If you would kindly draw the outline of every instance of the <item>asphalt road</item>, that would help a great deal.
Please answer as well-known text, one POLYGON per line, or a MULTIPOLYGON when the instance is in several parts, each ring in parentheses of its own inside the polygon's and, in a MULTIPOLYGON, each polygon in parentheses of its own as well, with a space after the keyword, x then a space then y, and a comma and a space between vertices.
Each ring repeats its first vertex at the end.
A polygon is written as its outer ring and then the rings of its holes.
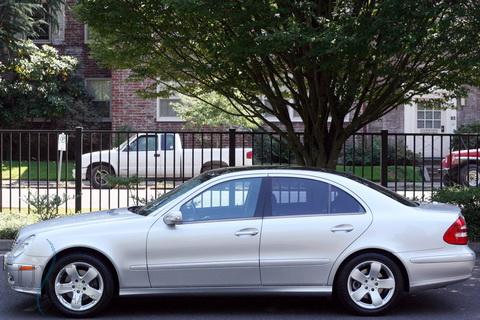
MULTIPOLYGON (((167 297, 161 296, 153 297, 119 298, 115 303, 100 319, 199 319, 203 320, 212 319, 342 319, 367 319, 362 317, 353 317, 346 313, 329 298, 310 295, 284 296, 269 296, 235 296, 223 297, 219 296, 201 297, 167 297)), ((466 319, 471 320, 480 319, 480 260, 478 258, 473 277, 465 282, 442 289, 431 290, 415 294, 406 295, 398 306, 389 315, 377 319, 432 319, 439 320, 466 319)), ((0 276, 0 319, 21 319, 60 318, 61 316, 50 310, 38 311, 36 297, 15 293, 7 287, 5 276, 2 272, 0 276)))

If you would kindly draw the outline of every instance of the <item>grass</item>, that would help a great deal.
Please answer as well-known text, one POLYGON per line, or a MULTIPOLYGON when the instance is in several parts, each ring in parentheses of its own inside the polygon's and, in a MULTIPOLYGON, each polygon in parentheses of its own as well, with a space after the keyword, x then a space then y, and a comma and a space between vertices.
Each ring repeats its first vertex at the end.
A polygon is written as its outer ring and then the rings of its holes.
MULTIPOLYGON (((2 180, 25 180, 56 181, 58 168, 56 163, 43 161, 38 162, 34 161, 30 161, 30 167, 27 161, 18 162, 13 160, 12 162, 4 161, 1 168, 1 176, 2 180)), ((397 174, 395 177, 395 166, 388 166, 388 181, 392 182, 396 180, 400 182, 406 181, 409 182, 422 182, 422 176, 420 168, 416 167, 414 171, 413 166, 397 166, 397 174)), ((380 174, 381 168, 379 165, 371 166, 364 166, 362 171, 362 166, 349 166, 337 165, 337 171, 353 173, 358 176, 377 182, 380 182, 380 174)), ((71 173, 75 166, 73 161, 62 162, 61 181, 75 181, 71 173)))
MULTIPOLYGON (((1 180, 27 180, 29 179, 33 181, 39 180, 42 181, 56 181, 58 168, 56 162, 39 161, 41 162, 31 161, 29 165, 28 161, 11 161, 13 162, 3 161, 1 168, 1 180)), ((75 164, 72 160, 67 162, 62 162, 61 175, 61 181, 73 181, 72 171, 75 167, 75 164)))
MULTIPOLYGON (((422 182, 422 176, 420 168, 416 167, 410 166, 396 166, 397 171, 395 176, 395 166, 388 166, 388 181, 392 182, 396 181, 401 182, 405 181, 408 182, 422 182)), ((379 182, 381 174, 381 168, 379 165, 375 166, 364 166, 362 171, 362 166, 349 166, 337 165, 336 171, 353 173, 357 176, 362 177, 375 182, 379 182)))

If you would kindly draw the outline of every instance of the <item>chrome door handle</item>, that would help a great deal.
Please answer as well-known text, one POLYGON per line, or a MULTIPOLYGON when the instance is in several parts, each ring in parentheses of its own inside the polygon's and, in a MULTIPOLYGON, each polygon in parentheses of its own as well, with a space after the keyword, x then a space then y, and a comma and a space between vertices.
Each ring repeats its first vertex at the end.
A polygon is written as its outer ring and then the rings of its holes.
POLYGON ((354 230, 354 227, 352 225, 348 224, 340 224, 335 226, 330 229, 331 232, 350 232, 354 230))
POLYGON ((236 236, 245 236, 249 235, 250 236, 254 236, 258 234, 259 233, 258 229, 252 228, 245 228, 240 230, 235 233, 236 236))

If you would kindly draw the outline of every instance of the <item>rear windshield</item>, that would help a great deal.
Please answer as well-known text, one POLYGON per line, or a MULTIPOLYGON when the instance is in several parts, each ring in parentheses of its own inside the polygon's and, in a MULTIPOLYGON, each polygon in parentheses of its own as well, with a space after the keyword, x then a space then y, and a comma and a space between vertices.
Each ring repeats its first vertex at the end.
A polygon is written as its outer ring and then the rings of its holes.
POLYGON ((380 185, 365 179, 350 174, 342 173, 338 173, 338 174, 355 181, 360 183, 376 191, 381 193, 394 200, 404 205, 412 207, 416 207, 420 205, 416 202, 412 201, 405 197, 404 197, 393 191, 380 185))

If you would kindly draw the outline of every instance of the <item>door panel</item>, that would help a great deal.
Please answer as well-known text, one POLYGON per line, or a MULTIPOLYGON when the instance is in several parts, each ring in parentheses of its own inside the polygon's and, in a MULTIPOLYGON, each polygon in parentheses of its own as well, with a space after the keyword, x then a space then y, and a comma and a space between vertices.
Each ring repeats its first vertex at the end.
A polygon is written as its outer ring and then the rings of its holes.
POLYGON ((249 220, 237 221, 223 221, 185 224, 169 227, 160 220, 150 232, 148 242, 148 265, 151 283, 152 287, 203 286, 253 286, 260 285, 259 258, 259 245, 261 225, 261 218, 249 220), (234 235, 238 232, 245 229, 259 230, 256 235, 234 235))
POLYGON ((259 251, 262 220, 258 210, 261 206, 258 201, 262 182, 262 178, 249 178, 236 179, 216 184, 192 197, 174 210, 182 214, 183 223, 168 227, 160 218, 150 230, 147 242, 147 255, 150 280, 153 287, 206 286, 260 286, 259 251))
POLYGON ((290 177, 273 177, 270 182, 271 188, 270 205, 268 205, 269 216, 265 217, 262 228, 260 255, 261 278, 263 285, 326 285, 331 267, 337 258, 358 236, 364 232, 371 222, 371 216, 357 200, 340 188, 320 181, 290 177))

